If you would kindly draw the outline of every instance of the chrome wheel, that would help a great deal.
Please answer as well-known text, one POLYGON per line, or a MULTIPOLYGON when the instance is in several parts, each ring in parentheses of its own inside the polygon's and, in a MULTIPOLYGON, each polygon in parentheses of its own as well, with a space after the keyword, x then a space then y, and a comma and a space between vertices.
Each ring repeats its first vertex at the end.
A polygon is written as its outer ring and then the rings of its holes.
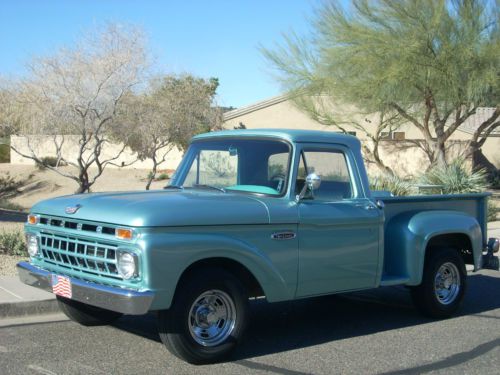
POLYGON ((193 339, 201 345, 208 347, 215 346, 225 341, 232 334, 236 321, 236 310, 235 305, 231 297, 226 293, 220 290, 209 290, 198 296, 189 311, 188 322, 189 331, 193 339))
POLYGON ((434 289, 436 297, 441 304, 446 305, 450 304, 455 301, 460 291, 460 274, 458 269, 456 265, 450 262, 446 262, 440 266, 435 276, 434 283, 434 289))

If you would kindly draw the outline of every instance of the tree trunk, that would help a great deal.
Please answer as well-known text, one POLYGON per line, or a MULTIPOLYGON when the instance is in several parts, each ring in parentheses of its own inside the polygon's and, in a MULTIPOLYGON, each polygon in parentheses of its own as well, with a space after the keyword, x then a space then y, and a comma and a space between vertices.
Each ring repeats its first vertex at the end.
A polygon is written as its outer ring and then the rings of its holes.
POLYGON ((434 163, 435 166, 442 167, 447 167, 446 155, 445 142, 438 139, 435 144, 434 163))
POLYGON ((88 172, 85 170, 80 172, 78 184, 79 184, 79 186, 75 193, 77 194, 81 194, 90 192, 91 183, 90 185, 89 180, 88 172))
POLYGON ((157 163, 155 158, 153 158, 153 167, 148 177, 148 179, 145 190, 150 190, 150 187, 156 175, 157 171, 157 163))
POLYGON ((472 167, 473 171, 485 170, 488 174, 492 174, 496 173, 498 169, 497 169, 495 165, 490 162, 482 152, 483 151, 479 148, 480 149, 474 149, 472 155, 472 167))

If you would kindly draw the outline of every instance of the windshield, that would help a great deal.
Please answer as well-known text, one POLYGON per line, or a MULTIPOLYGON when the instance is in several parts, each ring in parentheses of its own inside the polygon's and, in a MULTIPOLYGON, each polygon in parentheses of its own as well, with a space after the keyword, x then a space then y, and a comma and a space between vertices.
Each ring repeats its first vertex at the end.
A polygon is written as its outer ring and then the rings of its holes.
POLYGON ((200 188, 238 191, 280 196, 285 193, 290 161, 290 145, 282 141, 275 140, 230 139, 216 139, 212 140, 195 142, 191 144, 186 154, 180 169, 184 172, 177 176, 171 184, 187 188, 200 188))

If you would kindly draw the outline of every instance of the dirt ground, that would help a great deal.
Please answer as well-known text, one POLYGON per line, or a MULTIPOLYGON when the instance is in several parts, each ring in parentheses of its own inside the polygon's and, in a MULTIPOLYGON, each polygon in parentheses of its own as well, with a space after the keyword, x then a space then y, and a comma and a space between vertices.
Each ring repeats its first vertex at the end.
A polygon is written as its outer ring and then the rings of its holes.
MULTIPOLYGON (((0 163, 0 176, 4 176, 7 174, 17 179, 26 181, 19 195, 14 198, 10 199, 11 202, 19 205, 27 210, 38 201, 58 196, 64 195, 73 194, 78 187, 76 182, 49 170, 39 171, 35 166, 12 165, 8 163, 0 163)), ((104 171, 103 175, 98 178, 96 183, 92 188, 92 192, 144 190, 146 183, 146 178, 148 174, 149 170, 128 168, 127 169, 115 168, 109 168, 104 171)), ((162 180, 153 182, 151 189, 160 189, 168 184, 168 180, 162 180)), ((75 173, 76 169, 71 167, 61 167, 62 171, 75 173)))

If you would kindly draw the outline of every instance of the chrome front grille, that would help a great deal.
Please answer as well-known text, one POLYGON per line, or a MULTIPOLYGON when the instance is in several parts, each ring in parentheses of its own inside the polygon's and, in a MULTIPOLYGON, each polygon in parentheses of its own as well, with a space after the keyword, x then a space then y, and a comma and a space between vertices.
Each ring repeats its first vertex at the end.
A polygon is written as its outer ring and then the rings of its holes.
POLYGON ((115 279, 121 279, 117 270, 117 246, 103 241, 86 240, 71 236, 41 232, 40 237, 41 252, 44 262, 78 272, 115 279))
POLYGON ((108 224, 99 224, 88 222, 84 222, 77 220, 66 218, 56 217, 41 215, 40 218, 40 224, 46 226, 51 227, 64 228, 82 231, 85 232, 90 232, 109 235, 114 236, 115 234, 116 226, 108 224))

